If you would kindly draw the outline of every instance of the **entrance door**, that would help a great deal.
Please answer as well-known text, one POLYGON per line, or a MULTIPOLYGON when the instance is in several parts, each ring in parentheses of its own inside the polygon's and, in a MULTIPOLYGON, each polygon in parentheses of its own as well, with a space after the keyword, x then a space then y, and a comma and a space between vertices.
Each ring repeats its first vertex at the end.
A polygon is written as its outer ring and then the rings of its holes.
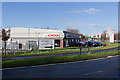
POLYGON ((55 47, 60 47, 60 40, 55 40, 55 47))
POLYGON ((19 49, 22 49, 22 45, 23 44, 19 43, 19 49))

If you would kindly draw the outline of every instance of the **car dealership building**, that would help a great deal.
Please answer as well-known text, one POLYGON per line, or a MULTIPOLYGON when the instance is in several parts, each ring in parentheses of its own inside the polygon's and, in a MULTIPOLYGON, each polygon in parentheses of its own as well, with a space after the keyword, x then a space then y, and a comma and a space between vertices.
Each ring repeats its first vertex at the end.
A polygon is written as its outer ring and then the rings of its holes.
POLYGON ((39 45, 39 49, 47 49, 51 48, 51 49, 55 47, 53 46, 58 47, 60 47, 61 48, 69 46, 72 42, 79 42, 80 40, 80 36, 79 34, 75 34, 65 31, 61 30, 57 30, 43 29, 29 28, 25 28, 18 27, 14 28, 10 28, 11 32, 10 33, 10 37, 8 41, 9 45, 8 43, 7 48, 12 48, 12 47, 19 49, 26 50, 31 48, 36 49, 38 48, 38 44, 39 45), (17 44, 16 48, 14 45, 14 44, 17 44))

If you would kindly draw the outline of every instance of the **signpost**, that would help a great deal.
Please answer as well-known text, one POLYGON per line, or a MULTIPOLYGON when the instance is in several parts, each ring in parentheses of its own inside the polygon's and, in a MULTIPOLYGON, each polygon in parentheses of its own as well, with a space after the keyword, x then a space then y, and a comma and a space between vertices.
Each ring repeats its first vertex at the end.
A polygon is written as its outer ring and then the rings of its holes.
POLYGON ((54 39, 40 39, 39 43, 40 41, 39 48, 40 49, 54 49, 54 45, 55 45, 54 39))
POLYGON ((91 38, 93 38, 93 34, 91 34, 91 38))
POLYGON ((60 34, 56 33, 51 33, 43 34, 42 33, 40 37, 39 36, 40 33, 35 32, 38 34, 38 55, 39 53, 39 49, 53 49, 54 54, 55 52, 55 40, 53 39, 41 39, 45 37, 53 38, 58 37, 60 38, 60 34), (40 39, 41 36, 42 38, 40 39))
POLYGON ((110 40, 109 41, 110 43, 114 43, 114 31, 110 29, 112 28, 108 27, 108 32, 110 39, 109 37, 110 40))
POLYGON ((101 33, 99 33, 99 42, 101 39, 101 33))

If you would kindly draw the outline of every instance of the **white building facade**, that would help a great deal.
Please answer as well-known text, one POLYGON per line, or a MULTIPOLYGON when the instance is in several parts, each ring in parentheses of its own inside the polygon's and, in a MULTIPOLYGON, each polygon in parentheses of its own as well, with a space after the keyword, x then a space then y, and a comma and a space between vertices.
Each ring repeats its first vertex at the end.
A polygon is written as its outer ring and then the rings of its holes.
POLYGON ((75 34, 61 30, 57 30, 43 29, 26 28, 25 28, 18 27, 14 28, 9 28, 11 29, 10 36, 9 40, 8 41, 9 45, 6 46, 9 48, 14 48, 18 49, 27 50, 31 48, 33 49, 37 49, 38 47, 38 43, 40 46, 39 48, 42 48, 40 49, 45 48, 43 49, 51 48, 51 49, 54 47, 51 47, 55 45, 55 47, 60 47, 62 48, 68 46, 73 42, 79 42, 80 40, 80 35, 76 34, 75 34), (39 39, 39 43, 38 42, 39 39))

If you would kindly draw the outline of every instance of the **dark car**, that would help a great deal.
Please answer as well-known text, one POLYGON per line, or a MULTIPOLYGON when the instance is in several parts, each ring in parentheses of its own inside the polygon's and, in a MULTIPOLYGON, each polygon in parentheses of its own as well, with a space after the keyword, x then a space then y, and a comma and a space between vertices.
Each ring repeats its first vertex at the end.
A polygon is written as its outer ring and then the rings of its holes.
POLYGON ((79 47, 84 45, 85 44, 78 42, 74 42, 76 43, 72 43, 71 42, 70 47, 79 47))
POLYGON ((87 40, 83 40, 79 42, 85 43, 86 41, 87 40))
POLYGON ((101 42, 97 42, 92 40, 93 41, 87 41, 85 44, 86 47, 97 47, 101 46, 105 46, 107 45, 101 42))
POLYGON ((85 46, 88 47, 96 47, 100 45, 96 42, 94 41, 86 41, 85 46))
POLYGON ((116 40, 115 42, 120 43, 120 40, 116 40))
POLYGON ((98 46, 105 46, 107 45, 101 42, 97 42, 96 43, 100 45, 98 46))

